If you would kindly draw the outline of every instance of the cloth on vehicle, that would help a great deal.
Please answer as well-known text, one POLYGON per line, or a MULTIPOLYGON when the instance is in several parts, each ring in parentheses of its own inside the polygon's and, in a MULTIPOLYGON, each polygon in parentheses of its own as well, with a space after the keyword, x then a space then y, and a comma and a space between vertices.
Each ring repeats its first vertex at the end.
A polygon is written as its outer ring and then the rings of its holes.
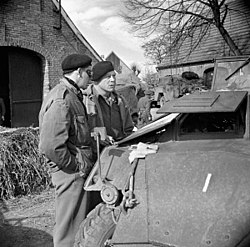
POLYGON ((136 145, 132 145, 129 149, 133 151, 129 154, 129 160, 131 164, 136 158, 144 158, 147 156, 145 155, 156 153, 158 150, 158 145, 156 144, 147 144, 140 142, 136 145))

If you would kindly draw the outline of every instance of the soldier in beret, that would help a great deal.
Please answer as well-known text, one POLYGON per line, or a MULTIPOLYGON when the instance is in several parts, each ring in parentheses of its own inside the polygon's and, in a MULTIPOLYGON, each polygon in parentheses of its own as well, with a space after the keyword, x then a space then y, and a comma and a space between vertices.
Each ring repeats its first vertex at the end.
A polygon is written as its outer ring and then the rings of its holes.
POLYGON ((92 73, 92 78, 93 84, 89 86, 85 92, 84 96, 84 100, 87 110, 89 123, 91 130, 95 127, 105 127, 107 134, 109 138, 106 143, 102 142, 103 145, 108 145, 110 140, 118 141, 122 139, 132 133, 134 127, 129 110, 129 108, 125 100, 122 96, 117 94, 115 90, 116 84, 116 73, 112 64, 110 61, 102 61, 97 63, 93 66, 92 73))
POLYGON ((83 103, 83 97, 80 89, 85 89, 90 80, 92 59, 88 55, 73 54, 66 57, 62 63, 63 77, 60 81, 49 93, 44 100, 39 115, 40 141, 39 146, 40 150, 45 156, 51 171, 53 184, 55 187, 55 194, 56 222, 53 239, 54 247, 72 247, 74 244, 74 238, 80 224, 86 215, 87 207, 87 193, 82 189, 86 178, 93 166, 92 155, 90 131, 87 120, 86 109, 83 103))
POLYGON ((144 95, 145 93, 145 96, 139 99, 137 106, 139 112, 138 121, 138 128, 140 128, 146 125, 152 120, 152 116, 150 110, 151 112, 151 106, 153 91, 149 90, 145 90, 144 95))

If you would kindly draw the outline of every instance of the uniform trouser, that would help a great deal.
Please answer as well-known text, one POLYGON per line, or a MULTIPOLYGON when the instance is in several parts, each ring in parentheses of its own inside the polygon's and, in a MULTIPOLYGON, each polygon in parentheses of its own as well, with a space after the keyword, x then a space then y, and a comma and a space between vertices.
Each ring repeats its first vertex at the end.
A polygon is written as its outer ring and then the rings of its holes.
POLYGON ((140 117, 138 119, 138 128, 140 128, 144 126, 149 123, 149 119, 150 115, 145 111, 144 111, 140 113, 140 117))
POLYGON ((85 180, 81 177, 79 173, 67 173, 61 170, 60 170, 52 174, 52 181, 55 186, 55 202, 56 214, 55 218, 56 224, 55 224, 53 240, 54 244, 54 247, 73 247, 75 235, 81 223, 84 219, 86 217, 88 197, 88 193, 84 191, 83 186, 85 180))

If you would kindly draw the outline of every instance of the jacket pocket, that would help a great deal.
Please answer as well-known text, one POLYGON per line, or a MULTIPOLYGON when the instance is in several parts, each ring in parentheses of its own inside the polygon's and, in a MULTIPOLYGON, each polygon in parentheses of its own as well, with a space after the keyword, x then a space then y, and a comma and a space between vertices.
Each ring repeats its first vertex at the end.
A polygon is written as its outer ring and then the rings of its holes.
POLYGON ((75 122, 76 140, 76 146, 80 146, 89 145, 90 141, 90 133, 89 128, 86 117, 82 115, 76 115, 75 118, 75 122))

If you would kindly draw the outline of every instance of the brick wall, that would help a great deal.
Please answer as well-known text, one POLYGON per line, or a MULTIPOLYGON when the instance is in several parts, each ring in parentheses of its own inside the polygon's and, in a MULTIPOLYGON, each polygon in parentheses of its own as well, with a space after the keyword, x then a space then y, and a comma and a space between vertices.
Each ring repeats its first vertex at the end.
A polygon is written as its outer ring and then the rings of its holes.
POLYGON ((0 46, 11 46, 29 49, 36 52, 43 59, 44 83, 44 93, 58 82, 58 79, 61 75, 61 62, 64 57, 72 53, 84 53, 91 56, 94 64, 102 59, 93 49, 89 49, 84 40, 83 36, 75 29, 69 24, 68 19, 61 18, 61 28, 59 28, 59 16, 58 5, 55 0, 0 0, 0 46))

